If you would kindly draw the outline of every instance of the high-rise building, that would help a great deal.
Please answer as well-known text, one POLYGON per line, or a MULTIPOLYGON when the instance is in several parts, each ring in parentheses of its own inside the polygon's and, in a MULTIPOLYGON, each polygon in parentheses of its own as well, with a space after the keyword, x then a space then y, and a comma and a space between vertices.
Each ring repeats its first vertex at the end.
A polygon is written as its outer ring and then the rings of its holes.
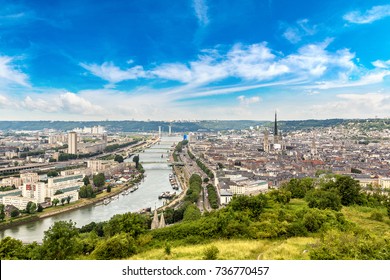
POLYGON ((161 130, 161 126, 158 126, 159 130, 158 133, 158 137, 162 138, 161 137, 161 132, 162 134, 161 130))
POLYGON ((77 133, 72 131, 73 132, 69 132, 68 137, 68 153, 71 154, 77 154, 77 133))
POLYGON ((170 124, 168 128, 169 128, 168 136, 169 134, 170 136, 172 132, 172 128, 170 124))

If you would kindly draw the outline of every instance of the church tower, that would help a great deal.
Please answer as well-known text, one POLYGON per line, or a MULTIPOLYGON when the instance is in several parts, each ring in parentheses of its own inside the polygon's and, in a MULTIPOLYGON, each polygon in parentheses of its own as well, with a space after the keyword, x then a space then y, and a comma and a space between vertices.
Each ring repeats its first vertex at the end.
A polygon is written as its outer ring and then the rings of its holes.
POLYGON ((277 113, 275 110, 275 114, 274 129, 274 144, 278 144, 279 140, 278 137, 279 139, 277 124, 277 113))

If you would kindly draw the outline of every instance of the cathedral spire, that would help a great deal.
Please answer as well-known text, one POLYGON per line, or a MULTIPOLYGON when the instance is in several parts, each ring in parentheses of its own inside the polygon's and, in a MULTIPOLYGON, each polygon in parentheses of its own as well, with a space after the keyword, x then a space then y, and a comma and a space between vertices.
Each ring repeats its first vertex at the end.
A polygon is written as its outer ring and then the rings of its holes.
POLYGON ((277 113, 275 110, 275 115, 274 130, 274 135, 277 136, 278 135, 277 122, 277 113))

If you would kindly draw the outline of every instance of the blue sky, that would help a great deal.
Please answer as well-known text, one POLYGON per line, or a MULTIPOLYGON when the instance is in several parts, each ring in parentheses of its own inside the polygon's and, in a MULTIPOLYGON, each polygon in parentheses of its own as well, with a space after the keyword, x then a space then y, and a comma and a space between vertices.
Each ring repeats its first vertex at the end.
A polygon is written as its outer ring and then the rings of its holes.
POLYGON ((271 120, 276 109, 281 119, 369 118, 390 116, 390 5, 388 1, 361 0, 351 1, 332 0, 316 2, 304 0, 291 1, 287 0, 184 0, 102 1, 94 0, 40 1, 0 1, 0 120, 163 120, 238 119, 271 120))

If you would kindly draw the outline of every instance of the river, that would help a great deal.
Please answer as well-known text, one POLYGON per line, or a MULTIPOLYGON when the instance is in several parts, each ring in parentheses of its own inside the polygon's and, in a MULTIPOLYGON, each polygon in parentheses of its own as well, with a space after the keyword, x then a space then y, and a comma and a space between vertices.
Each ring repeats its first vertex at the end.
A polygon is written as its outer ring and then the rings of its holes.
POLYGON ((172 168, 168 166, 167 162, 169 154, 169 149, 171 149, 173 144, 183 140, 179 137, 162 137, 160 144, 156 144, 147 149, 139 154, 140 161, 144 168, 146 177, 141 182, 138 190, 127 195, 119 195, 119 199, 113 201, 106 205, 93 205, 45 218, 39 220, 0 231, 0 239, 9 236, 21 240, 24 242, 29 243, 34 241, 41 242, 45 232, 54 222, 63 220, 76 222, 76 226, 80 227, 93 221, 96 222, 106 221, 116 214, 122 214, 128 212, 136 212, 147 207, 157 208, 163 205, 163 200, 158 200, 158 195, 165 191, 173 191, 169 181, 169 174, 172 173, 172 168))

